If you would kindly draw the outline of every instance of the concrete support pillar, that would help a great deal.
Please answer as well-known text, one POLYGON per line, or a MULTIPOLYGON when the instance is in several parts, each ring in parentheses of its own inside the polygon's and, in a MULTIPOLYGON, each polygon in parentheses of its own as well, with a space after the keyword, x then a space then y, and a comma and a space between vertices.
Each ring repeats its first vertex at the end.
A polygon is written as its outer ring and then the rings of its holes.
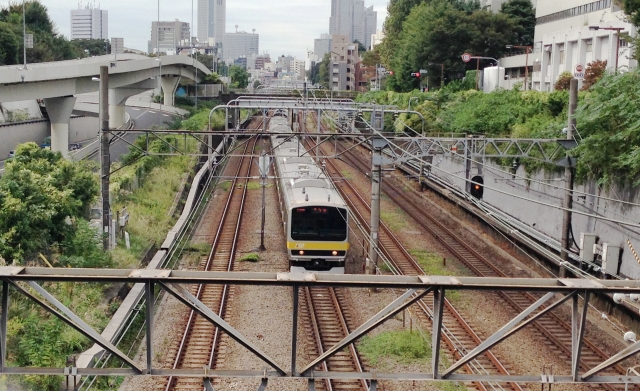
POLYGON ((175 101, 174 99, 174 95, 181 77, 163 76, 161 78, 161 87, 164 94, 164 100, 163 104, 166 106, 174 106, 175 101))
POLYGON ((109 129, 116 129, 120 127, 125 124, 126 118, 125 103, 129 96, 119 89, 109 89, 109 129))
POLYGON ((61 152, 66 159, 69 155, 68 145, 69 147, 69 125, 71 113, 76 101, 76 97, 72 96, 70 97, 48 98, 44 99, 46 109, 50 119, 51 125, 51 149, 55 152, 61 152))

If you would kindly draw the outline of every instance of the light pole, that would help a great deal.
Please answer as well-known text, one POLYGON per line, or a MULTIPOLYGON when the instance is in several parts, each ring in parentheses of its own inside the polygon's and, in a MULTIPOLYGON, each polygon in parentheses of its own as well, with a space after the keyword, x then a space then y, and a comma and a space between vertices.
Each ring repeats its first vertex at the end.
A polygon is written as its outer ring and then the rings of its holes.
POLYGON ((614 70, 617 74, 618 64, 619 53, 620 35, 621 31, 625 29, 622 27, 607 27, 593 26, 589 26, 589 30, 597 31, 598 30, 607 30, 616 31, 616 49, 615 68, 614 70))
POLYGON ((155 62, 156 61, 159 62, 159 72, 158 79, 160 88, 161 96, 162 94, 160 101, 160 114, 162 114, 162 101, 164 98, 163 94, 162 81, 162 63, 160 58, 156 58, 155 62))
POLYGON ((529 52, 532 48, 532 46, 524 45, 506 45, 506 48, 509 49, 516 48, 525 49, 525 55, 526 53, 525 60, 525 80, 524 89, 527 90, 528 88, 528 56, 529 52))

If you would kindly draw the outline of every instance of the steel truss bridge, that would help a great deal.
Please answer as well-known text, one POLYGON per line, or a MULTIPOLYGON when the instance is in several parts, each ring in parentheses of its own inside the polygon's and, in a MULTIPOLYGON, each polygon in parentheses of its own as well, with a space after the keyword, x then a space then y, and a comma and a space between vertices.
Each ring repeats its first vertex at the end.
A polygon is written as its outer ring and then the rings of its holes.
POLYGON ((640 376, 598 376, 601 371, 636 355, 640 350, 640 342, 635 342, 588 371, 580 373, 579 364, 587 324, 586 319, 589 298, 594 294, 640 294, 640 281, 569 279, 530 279, 434 276, 331 275, 310 273, 261 273, 184 271, 133 269, 79 269, 15 267, 0 267, 2 316, 0 323, 0 375, 137 376, 141 375, 199 377, 203 379, 203 386, 213 390, 210 379, 220 377, 255 378, 262 380, 259 390, 264 390, 269 379, 280 378, 308 379, 309 390, 315 390, 314 379, 365 379, 371 382, 370 390, 375 390, 379 380, 517 382, 548 384, 571 383, 609 383, 640 384, 640 376), (269 367, 262 370, 213 370, 206 367, 199 370, 153 368, 153 297, 155 288, 162 289, 218 327, 264 362, 269 367), (57 368, 7 367, 7 321, 10 295, 23 295, 121 360, 127 368, 57 368), (419 373, 347 372, 326 372, 313 369, 387 320, 431 293, 433 301, 432 350, 431 365, 419 373), (277 362, 191 294, 185 284, 263 285, 291 287, 292 309, 291 360, 288 366, 277 362), (404 292, 379 312, 338 343, 300 368, 296 363, 298 316, 298 288, 316 286, 392 289, 404 292), (79 283, 144 283, 146 299, 146 364, 136 363, 46 290, 48 283, 61 281, 79 283), (484 352, 521 330, 545 314, 566 303, 571 306, 572 322, 572 352, 570 373, 549 375, 550 373, 498 375, 461 374, 456 371, 484 352), (444 363, 440 361, 444 298, 448 290, 505 291, 527 291, 542 294, 540 299, 514 318, 472 350, 447 368, 442 369, 444 363))
POLYGON ((195 140, 208 151, 214 151, 216 147, 206 136, 251 137, 286 135, 291 138, 305 137, 316 138, 322 143, 331 142, 347 139, 358 140, 362 143, 369 142, 374 138, 383 138, 389 141, 387 155, 395 165, 414 160, 421 160, 428 156, 457 153, 464 157, 465 148, 470 148, 470 154, 475 157, 496 158, 529 158, 553 164, 559 159, 565 156, 566 151, 565 140, 551 139, 472 138, 432 137, 421 137, 397 136, 386 133, 377 132, 373 133, 342 133, 336 134, 305 132, 282 133, 274 132, 205 131, 161 130, 133 129, 124 131, 120 130, 110 130, 106 132, 115 140, 121 140, 140 152, 149 155, 179 155, 208 156, 208 153, 196 153, 188 152, 185 146, 188 139, 195 140), (186 140, 182 143, 168 144, 170 151, 157 153, 141 149, 123 137, 127 134, 138 134, 145 137, 148 143, 166 136, 174 136, 179 140, 186 140))

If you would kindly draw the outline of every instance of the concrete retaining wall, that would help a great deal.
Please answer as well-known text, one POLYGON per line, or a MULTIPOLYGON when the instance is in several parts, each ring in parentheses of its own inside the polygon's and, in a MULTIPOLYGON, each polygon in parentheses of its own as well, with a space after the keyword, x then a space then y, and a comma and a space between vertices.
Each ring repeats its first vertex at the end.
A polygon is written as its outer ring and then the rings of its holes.
MULTIPOLYGON (((512 176, 508 168, 502 168, 488 161, 482 170, 485 186, 483 200, 488 203, 543 233, 560 241, 562 221, 562 211, 554 206, 561 206, 565 186, 564 173, 539 172, 531 176, 532 182, 518 177, 528 176, 523 168, 519 167, 516 172, 517 177, 512 176), (553 206, 546 206, 539 203, 545 203, 553 206)), ((574 213, 572 219, 573 232, 579 245, 580 232, 596 233, 602 242, 622 248, 621 263, 619 273, 625 277, 636 279, 640 278, 640 265, 626 244, 629 239, 636 251, 640 254, 640 228, 631 228, 615 223, 574 213)), ((580 194, 574 194, 574 210, 611 219, 640 223, 640 207, 580 194)), ((460 155, 449 156, 437 155, 433 159, 434 167, 432 173, 464 190, 464 171, 463 160, 460 155)), ((576 191, 634 203, 640 203, 639 188, 613 188, 608 191, 600 191, 594 182, 578 184, 574 187, 576 191)), ((478 164, 472 164, 471 176, 478 174, 478 164)))

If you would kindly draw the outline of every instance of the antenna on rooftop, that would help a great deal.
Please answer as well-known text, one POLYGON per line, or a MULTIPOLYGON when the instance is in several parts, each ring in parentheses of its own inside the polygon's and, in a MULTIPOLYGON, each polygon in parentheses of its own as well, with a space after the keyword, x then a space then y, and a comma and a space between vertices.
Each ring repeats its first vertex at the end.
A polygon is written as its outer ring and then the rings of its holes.
POLYGON ((238 28, 238 25, 235 25, 236 32, 235 30, 236 34, 238 31, 237 32, 238 28))
POLYGON ((254 35, 256 30, 254 27, 252 30, 252 31, 254 35))

